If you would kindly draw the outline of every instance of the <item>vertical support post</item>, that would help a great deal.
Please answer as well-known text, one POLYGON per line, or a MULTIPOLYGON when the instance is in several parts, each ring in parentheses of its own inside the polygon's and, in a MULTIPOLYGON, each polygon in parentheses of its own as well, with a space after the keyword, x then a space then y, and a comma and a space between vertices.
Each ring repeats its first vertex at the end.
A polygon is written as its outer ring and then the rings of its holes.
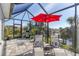
POLYGON ((74 51, 74 56, 76 56, 76 51, 77 53, 76 49, 77 51, 76 47, 77 49, 77 6, 75 2, 75 21, 74 19, 75 27, 75 33, 74 44, 74 49, 75 53, 74 51))
POLYGON ((13 21, 13 39, 14 37, 15 33, 14 35, 15 28, 14 24, 15 22, 14 18, 13 21))
POLYGON ((31 20, 30 22, 30 32, 31 30, 31 20))
POLYGON ((49 23, 47 23, 47 44, 49 41, 49 23))
POLYGON ((59 43, 58 47, 60 47, 60 42, 59 38, 60 38, 58 33, 58 45, 59 43))
MULTIPOLYGON (((35 27, 37 30, 38 25, 37 26, 37 22, 35 22, 35 27)), ((37 34, 37 31, 36 29, 35 35, 37 34)))
MULTIPOLYGON (((31 22, 30 20, 30 23, 29 34, 30 32, 29 37, 32 37, 31 36, 31 28, 32 30, 31 26, 31 22)), ((30 38, 30 39, 31 39, 32 38, 30 38)))
POLYGON ((3 17, 4 19, 1 7, 0 10, 0 56, 6 53, 4 52, 3 52, 5 48, 4 44, 5 46, 5 42, 3 41, 4 37, 4 24, 3 20, 4 22, 3 17))
POLYGON ((22 19, 21 22, 21 29, 20 27, 21 33, 21 39, 22 37, 22 19))

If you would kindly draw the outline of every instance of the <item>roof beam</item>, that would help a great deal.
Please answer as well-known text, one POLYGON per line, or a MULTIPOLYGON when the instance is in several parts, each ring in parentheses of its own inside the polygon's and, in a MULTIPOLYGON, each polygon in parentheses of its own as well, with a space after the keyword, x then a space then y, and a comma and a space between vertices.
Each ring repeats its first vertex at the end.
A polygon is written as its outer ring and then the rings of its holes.
MULTIPOLYGON (((11 19, 21 21, 22 19, 16 19, 14 18, 22 13, 24 12, 22 12, 17 14, 13 17, 8 19, 11 19)), ((29 10, 26 10, 33 18, 34 16, 29 10)), ((5 22, 8 21, 10 20, 5 20, 5 22)), ((24 20, 22 21, 26 21, 28 20, 24 20)), ((24 15, 26 13, 25 11, 24 15)), ((23 18, 25 16, 21 17, 23 18)))
POLYGON ((23 12, 21 12, 12 17, 10 18, 13 18, 21 14, 23 12))
MULTIPOLYGON (((65 8, 61 9, 51 13, 49 14, 53 14, 64 10, 68 9, 72 7, 76 7, 75 6, 75 4, 70 6, 69 6, 65 8)), ((79 3, 76 4, 76 5, 79 5, 79 3)))
POLYGON ((22 21, 26 13, 26 10, 23 15, 22 19, 22 21))
POLYGON ((14 18, 22 13, 23 12, 19 13, 12 17, 7 20, 4 20, 4 22, 10 21, 9 20, 14 18))
POLYGON ((20 20, 25 21, 31 22, 27 20, 17 19, 16 20, 15 18, 11 20, 15 20, 22 21, 20 20))
POLYGON ((34 16, 29 10, 26 10, 33 18, 34 16))
POLYGON ((46 10, 44 8, 39 2, 38 4, 46 14, 48 14, 46 10))

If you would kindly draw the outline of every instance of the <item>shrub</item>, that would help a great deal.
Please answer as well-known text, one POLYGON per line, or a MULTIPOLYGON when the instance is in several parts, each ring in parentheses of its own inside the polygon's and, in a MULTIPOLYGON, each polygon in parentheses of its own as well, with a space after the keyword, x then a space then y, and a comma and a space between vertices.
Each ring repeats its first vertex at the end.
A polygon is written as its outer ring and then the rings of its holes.
POLYGON ((69 49, 70 47, 71 46, 61 44, 60 47, 65 49, 69 49))

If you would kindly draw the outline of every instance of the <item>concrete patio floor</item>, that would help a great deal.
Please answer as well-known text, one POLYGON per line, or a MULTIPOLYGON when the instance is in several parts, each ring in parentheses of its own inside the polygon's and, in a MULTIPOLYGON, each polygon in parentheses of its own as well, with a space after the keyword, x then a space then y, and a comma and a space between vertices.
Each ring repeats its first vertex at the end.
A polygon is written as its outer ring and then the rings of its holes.
POLYGON ((26 39, 25 41, 25 39, 21 40, 13 39, 14 40, 10 40, 6 41, 6 56, 10 55, 9 56, 15 55, 19 55, 24 53, 28 51, 31 52, 33 52, 33 43, 26 39))
MULTIPOLYGON (((44 53, 43 48, 41 48, 37 47, 37 48, 33 47, 33 42, 29 41, 31 40, 25 39, 21 40, 13 39, 14 40, 10 40, 6 41, 6 56, 16 56, 14 55, 19 56, 44 56, 44 53), (34 48, 34 50, 32 49, 34 48), (35 54, 34 55, 34 53, 35 53, 35 54)), ((53 48, 52 51, 52 53, 55 53, 55 56, 74 56, 74 53, 65 49, 61 48, 53 48)), ((76 55, 79 56, 79 54, 76 55)))

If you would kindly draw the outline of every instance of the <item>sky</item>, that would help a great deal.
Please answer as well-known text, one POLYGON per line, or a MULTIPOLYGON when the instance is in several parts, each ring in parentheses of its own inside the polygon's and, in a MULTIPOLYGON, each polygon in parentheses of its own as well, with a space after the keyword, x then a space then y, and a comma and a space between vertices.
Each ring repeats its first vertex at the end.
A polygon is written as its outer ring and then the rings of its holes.
MULTIPOLYGON (((66 10, 56 13, 54 14, 61 15, 62 15, 60 19, 60 21, 57 21, 49 23, 49 27, 52 28, 58 28, 62 27, 63 28, 71 26, 70 25, 67 21, 67 20, 69 17, 73 17, 75 15, 74 10, 75 12, 74 8, 75 10, 74 6, 73 8, 70 8, 66 10)), ((69 3, 71 4, 67 3, 42 3, 42 5, 48 13, 51 13, 61 9, 67 7, 74 4, 69 3)), ((45 13, 40 7, 38 4, 35 4, 31 6, 28 10, 35 16, 41 13, 45 13)), ((12 22, 14 21, 10 20, 6 22, 5 25, 12 25, 12 22)), ((24 13, 23 11, 23 13, 16 17, 14 18, 18 19, 22 19, 22 17, 24 13)), ((23 19, 25 20, 29 20, 28 19, 27 12, 23 19)), ((23 25, 26 26, 27 24, 27 22, 23 22, 23 25)), ((32 17, 29 13, 29 17, 32 18, 32 17)), ((16 21, 16 23, 21 23, 18 21, 16 21)), ((30 18, 30 20, 31 20, 31 19, 30 18)))

